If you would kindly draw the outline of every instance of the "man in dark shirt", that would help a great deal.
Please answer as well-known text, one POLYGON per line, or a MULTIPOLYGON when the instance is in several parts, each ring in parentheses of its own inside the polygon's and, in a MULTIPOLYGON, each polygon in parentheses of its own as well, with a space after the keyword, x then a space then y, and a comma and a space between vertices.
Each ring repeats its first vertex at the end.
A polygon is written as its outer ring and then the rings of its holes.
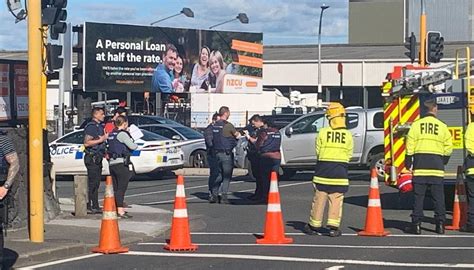
POLYGON ((212 190, 216 180, 219 175, 219 170, 217 165, 217 161, 216 154, 213 148, 213 127, 215 122, 219 120, 219 116, 216 112, 212 117, 212 122, 208 125, 204 131, 204 134, 207 152, 207 159, 210 171, 208 182, 209 192, 209 203, 217 203, 217 194, 213 194, 212 190))
POLYGON ((2 179, 0 179, 1 184, 0 189, 0 261, 0 269, 3 264, 4 237, 3 234, 3 224, 9 223, 6 219, 5 212, 8 211, 6 202, 7 198, 6 197, 10 189, 16 178, 17 174, 19 170, 19 159, 12 142, 10 138, 8 138, 4 132, 0 132, 0 162, 2 165, 2 179), (9 166, 3 166, 3 164, 7 165, 9 166))
POLYGON ((84 162, 87 169, 88 181, 88 199, 87 208, 89 213, 94 214, 98 214, 102 213, 98 200, 98 189, 99 189, 102 172, 102 161, 104 157, 106 149, 106 141, 109 134, 104 132, 104 128, 102 124, 105 118, 105 113, 103 108, 92 108, 92 119, 86 126, 84 130, 84 141, 85 151, 84 162))
POLYGON ((261 123, 256 120, 261 119, 260 115, 256 114, 251 117, 247 126, 244 130, 249 137, 248 141, 247 152, 247 157, 250 163, 250 170, 256 182, 256 188, 254 194, 248 197, 248 199, 258 201, 262 199, 261 193, 262 191, 262 184, 260 172, 260 157, 257 149, 255 144, 259 131, 263 125, 256 125, 252 123, 256 122, 261 123))

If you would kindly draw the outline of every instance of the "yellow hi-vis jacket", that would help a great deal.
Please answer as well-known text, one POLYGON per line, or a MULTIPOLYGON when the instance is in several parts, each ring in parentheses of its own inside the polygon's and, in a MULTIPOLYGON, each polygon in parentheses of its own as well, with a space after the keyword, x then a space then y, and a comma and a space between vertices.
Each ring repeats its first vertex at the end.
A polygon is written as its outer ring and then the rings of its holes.
POLYGON ((447 163, 452 152, 452 140, 451 135, 446 125, 441 121, 432 115, 428 115, 416 121, 415 121, 409 131, 406 140, 406 149, 405 166, 409 169, 413 164, 413 176, 422 176, 439 177, 444 178, 444 165, 447 163))
POLYGON ((474 122, 473 122, 468 125, 468 126, 465 133, 465 138, 464 138, 466 150, 467 150, 468 154, 465 160, 464 166, 465 168, 465 174, 468 176, 474 176, 474 122))
POLYGON ((334 129, 330 127, 326 127, 321 129, 317 138, 316 139, 316 153, 318 161, 316 167, 313 182, 317 184, 328 185, 345 186, 349 185, 348 174, 348 165, 353 153, 353 140, 351 132, 344 128, 334 129))

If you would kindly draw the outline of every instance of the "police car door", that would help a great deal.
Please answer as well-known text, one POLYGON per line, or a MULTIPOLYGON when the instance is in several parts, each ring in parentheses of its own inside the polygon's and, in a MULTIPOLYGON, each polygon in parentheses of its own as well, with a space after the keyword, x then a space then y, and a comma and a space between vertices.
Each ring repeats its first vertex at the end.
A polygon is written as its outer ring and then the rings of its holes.
POLYGON ((68 175, 81 173, 85 173, 86 170, 83 161, 83 152, 81 148, 84 138, 82 130, 78 131, 75 131, 64 136, 51 143, 50 146, 51 161, 53 162, 53 166, 55 167, 56 173, 64 175, 66 174, 68 175))
POLYGON ((302 117, 296 120, 281 131, 282 135, 282 151, 284 162, 284 164, 313 165, 316 163, 315 140, 320 129, 324 126, 326 121, 323 113, 313 114, 302 117))

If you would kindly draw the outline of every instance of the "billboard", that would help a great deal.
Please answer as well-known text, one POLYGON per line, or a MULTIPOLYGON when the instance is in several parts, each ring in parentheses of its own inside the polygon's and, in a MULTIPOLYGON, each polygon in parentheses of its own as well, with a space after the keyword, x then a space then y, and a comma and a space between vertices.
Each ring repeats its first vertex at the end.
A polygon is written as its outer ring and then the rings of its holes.
POLYGON ((0 63, 0 121, 6 120, 10 120, 11 118, 10 95, 10 79, 9 81, 10 73, 9 69, 10 65, 6 64, 0 63))
POLYGON ((263 37, 262 33, 233 32, 206 30, 171 28, 85 22, 84 27, 84 91, 155 92, 206 92, 229 93, 261 93, 262 87, 263 47, 262 43, 263 37), (176 55, 166 56, 169 48, 176 48, 176 55))

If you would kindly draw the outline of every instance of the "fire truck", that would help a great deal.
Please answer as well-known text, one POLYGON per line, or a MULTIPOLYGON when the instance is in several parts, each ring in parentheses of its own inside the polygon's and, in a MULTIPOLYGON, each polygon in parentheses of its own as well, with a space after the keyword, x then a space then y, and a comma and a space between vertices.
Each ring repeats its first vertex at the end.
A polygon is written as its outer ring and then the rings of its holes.
POLYGON ((384 177, 387 185, 396 186, 397 181, 404 169, 405 151, 405 139, 412 123, 426 114, 423 103, 427 99, 435 98, 439 108, 438 118, 448 125, 453 141, 453 152, 449 162, 445 168, 445 185, 451 185, 455 183, 458 165, 462 165, 466 152, 463 139, 465 129, 471 121, 471 116, 469 108, 474 108, 474 88, 471 81, 471 69, 474 65, 474 60, 471 61, 470 48, 464 48, 456 51, 456 62, 438 67, 418 67, 411 65, 394 67, 393 72, 389 73, 382 87, 382 95, 384 99, 384 144, 385 164, 384 177))

